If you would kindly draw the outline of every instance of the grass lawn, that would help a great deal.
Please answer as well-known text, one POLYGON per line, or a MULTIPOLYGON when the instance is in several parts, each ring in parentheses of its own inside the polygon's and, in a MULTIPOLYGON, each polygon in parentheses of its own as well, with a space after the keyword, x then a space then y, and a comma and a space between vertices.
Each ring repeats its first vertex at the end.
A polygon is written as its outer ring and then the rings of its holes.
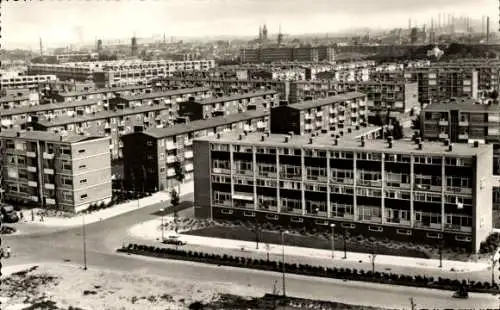
MULTIPOLYGON (((425 258, 429 258, 429 255, 423 250, 400 245, 396 246, 387 244, 380 240, 370 241, 367 239, 358 239, 352 236, 347 242, 347 251, 351 252, 366 253, 374 252, 380 255, 389 255, 400 256, 402 252, 407 256, 425 258)), ((234 227, 224 226, 210 226, 208 227, 182 232, 183 234, 241 240, 244 241, 256 241, 256 234, 248 228, 239 226, 234 227)), ((323 236, 310 236, 294 234, 286 234, 285 241, 286 245, 310 248, 323 249, 331 249, 331 243, 330 239, 323 236)), ((278 232, 264 230, 260 234, 260 243, 281 244, 281 234, 278 232)), ((340 235, 335 241, 335 249, 341 252, 344 248, 343 240, 340 235)))

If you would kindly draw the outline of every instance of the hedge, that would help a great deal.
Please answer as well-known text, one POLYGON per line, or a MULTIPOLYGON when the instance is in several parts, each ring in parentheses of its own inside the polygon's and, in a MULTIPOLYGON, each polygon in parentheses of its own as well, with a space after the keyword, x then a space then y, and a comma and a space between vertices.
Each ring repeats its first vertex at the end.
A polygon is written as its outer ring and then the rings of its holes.
MULTIPOLYGON (((376 272, 346 268, 329 268, 304 264, 298 264, 285 263, 286 272, 296 274, 357 281, 361 281, 417 287, 422 287, 446 290, 456 290, 459 285, 468 285, 466 280, 458 281, 460 280, 439 277, 436 279, 432 277, 418 275, 416 276, 383 272, 376 272)), ((118 249, 117 252, 123 252, 132 254, 145 255, 170 259, 185 260, 213 264, 280 272, 284 263, 276 261, 224 255, 218 255, 200 252, 187 251, 179 249, 133 244, 129 244, 128 246, 118 249)), ((469 290, 473 292, 490 293, 498 293, 499 287, 496 283, 492 286, 490 282, 473 281, 469 281, 469 290)))

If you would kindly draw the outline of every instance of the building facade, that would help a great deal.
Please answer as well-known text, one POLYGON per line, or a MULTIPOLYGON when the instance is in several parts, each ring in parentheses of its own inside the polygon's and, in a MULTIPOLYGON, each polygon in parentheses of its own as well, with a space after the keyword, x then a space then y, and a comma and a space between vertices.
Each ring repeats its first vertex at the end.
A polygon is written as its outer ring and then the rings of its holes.
POLYGON ((307 101, 289 105, 284 105, 271 109, 271 132, 286 134, 292 132, 297 135, 304 135, 325 130, 339 132, 346 132, 350 128, 352 129, 367 123, 368 117, 367 102, 366 95, 358 92, 353 92, 329 97, 323 99, 307 101))
POLYGON ((37 89, 41 83, 47 83, 55 81, 57 79, 55 75, 29 75, 27 76, 20 75, 16 76, 1 76, 0 81, 0 89, 15 88, 20 88, 37 89))
POLYGON ((418 98, 418 83, 410 83, 402 81, 385 82, 373 81, 367 81, 363 82, 355 82, 339 83, 336 85, 338 93, 352 92, 355 91, 367 94, 367 104, 370 111, 384 111, 388 110, 403 113, 407 113, 415 109, 420 109, 420 104, 418 98))
POLYGON ((179 105, 179 115, 188 117, 191 121, 210 118, 220 116, 236 114, 251 110, 266 110, 270 112, 271 108, 279 105, 279 94, 275 91, 255 91, 239 95, 219 97, 196 101, 190 101, 184 102, 179 105))
POLYGON ((277 47, 275 48, 269 47, 254 49, 245 48, 240 50, 240 59, 242 63, 261 63, 284 62, 290 62, 294 61, 303 62, 319 62, 317 61, 331 62, 335 62, 335 51, 333 47, 325 46, 320 46, 318 47, 277 47))
POLYGON ((195 140, 194 145, 195 214, 199 217, 227 220, 271 221, 282 226, 302 227, 329 231, 330 224, 335 224, 343 232, 348 231, 353 234, 432 244, 442 241, 446 246, 463 247, 477 253, 481 242, 492 232, 491 173, 491 145, 449 145, 404 141, 356 139, 327 134, 313 137, 295 135, 257 134, 246 135, 230 133, 195 140))
POLYGON ((169 128, 144 130, 140 127, 135 127, 136 131, 122 137, 124 165, 125 186, 130 189, 143 189, 150 192, 161 190, 168 190, 177 185, 175 166, 176 162, 182 170, 185 177, 184 182, 188 183, 193 181, 193 175, 194 171, 193 160, 194 155, 192 145, 193 139, 233 130, 244 130, 248 132, 258 131, 263 132, 268 129, 268 111, 248 111, 237 114, 190 122, 186 124, 179 124, 169 128))
POLYGON ((29 131, 5 131, 0 133, 0 137, 2 152, 2 170, 4 194, 4 200, 24 203, 31 202, 45 209, 54 209, 75 212, 83 211, 91 205, 109 203, 112 197, 111 180, 111 165, 109 149, 109 138, 78 135, 63 136, 47 132, 29 131))

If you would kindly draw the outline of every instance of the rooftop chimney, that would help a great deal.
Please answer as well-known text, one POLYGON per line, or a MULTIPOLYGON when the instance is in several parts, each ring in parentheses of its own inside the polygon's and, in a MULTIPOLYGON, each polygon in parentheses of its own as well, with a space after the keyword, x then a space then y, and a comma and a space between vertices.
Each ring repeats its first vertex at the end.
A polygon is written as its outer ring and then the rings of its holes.
POLYGON ((221 138, 221 134, 219 133, 217 133, 216 138, 219 139, 221 138))
POLYGON ((339 132, 341 137, 342 136, 344 135, 344 132, 342 131, 339 132))
POLYGON ((418 142, 418 149, 421 150, 423 149, 423 143, 422 142, 418 142))
POLYGON ((287 143, 289 142, 290 138, 290 136, 285 136, 284 142, 287 143))
POLYGON ((351 130, 353 129, 349 128, 347 129, 348 133, 351 133, 353 131, 351 130))
POLYGON ((248 135, 248 131, 247 130, 243 130, 245 131, 243 132, 246 137, 248 135))
POLYGON ((444 145, 447 146, 450 144, 450 140, 449 139, 445 139, 444 141, 444 145))
POLYGON ((453 146, 454 145, 450 144, 448 146, 448 151, 452 152, 453 150, 453 146))
POLYGON ((293 137, 294 133, 293 131, 289 131, 288 133, 291 137, 292 135, 293 137))
POLYGON ((242 140, 243 139, 243 135, 241 133, 240 135, 239 133, 238 140, 242 140))
POLYGON ((309 144, 313 144, 313 138, 309 138, 309 144))
POLYGON ((261 137, 261 141, 265 141, 265 135, 262 135, 261 137))
POLYGON ((360 126, 358 125, 357 124, 355 128, 357 129, 355 130, 360 130, 360 126))
POLYGON ((321 132, 323 134, 325 134, 329 131, 326 129, 322 129, 321 132))
POLYGON ((421 144, 421 142, 422 142, 420 137, 417 137, 416 140, 416 144, 421 144))
POLYGON ((330 136, 333 138, 337 137, 335 136, 337 135, 333 132, 329 134, 331 135, 330 136))
POLYGON ((336 137, 334 140, 334 145, 338 145, 338 140, 336 137))
POLYGON ((474 141, 473 146, 474 148, 478 148, 479 146, 479 142, 478 141, 474 141))
POLYGON ((364 147, 365 145, 365 138, 366 137, 362 136, 360 142, 361 140, 361 147, 364 147))
POLYGON ((17 132, 16 135, 18 137, 20 137, 21 133, 22 132, 17 132))

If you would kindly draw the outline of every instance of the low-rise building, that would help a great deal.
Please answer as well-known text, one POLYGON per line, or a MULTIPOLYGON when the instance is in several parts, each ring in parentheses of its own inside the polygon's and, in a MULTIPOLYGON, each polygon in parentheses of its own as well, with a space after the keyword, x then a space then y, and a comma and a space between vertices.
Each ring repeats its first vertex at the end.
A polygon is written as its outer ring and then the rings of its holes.
POLYGON ((218 116, 230 115, 244 112, 250 110, 259 110, 263 109, 269 111, 271 108, 279 105, 279 94, 275 91, 269 90, 267 91, 256 91, 243 94, 213 98, 195 101, 188 101, 179 104, 179 115, 188 116, 191 121, 203 119, 207 119, 218 116))
POLYGON ((268 129, 268 119, 269 113, 265 111, 248 111, 242 113, 191 122, 184 124, 180 124, 167 128, 143 130, 141 126, 135 127, 136 131, 122 137, 123 145, 124 172, 125 184, 128 188, 137 190, 141 189, 151 192, 161 190, 168 190, 178 185, 175 168, 176 162, 182 170, 185 177, 184 182, 189 184, 193 179, 193 154, 192 141, 196 138, 233 130, 243 130, 249 132, 257 131, 262 132, 268 129))
POLYGON ((31 92, 20 92, 17 94, 12 94, 0 97, 0 107, 1 105, 0 114, 4 110, 19 108, 34 106, 39 105, 40 101, 40 97, 38 93, 30 91, 31 92))
POLYGON ((281 226, 303 227, 307 229, 328 231, 333 223, 339 233, 361 234, 365 237, 389 238, 401 241, 434 244, 441 241, 448 247, 462 247, 474 252, 478 252, 480 244, 492 231, 491 173, 492 167, 492 146, 483 144, 445 144, 437 142, 388 141, 363 138, 364 134, 354 131, 349 135, 326 134, 318 136, 271 134, 247 134, 229 133, 195 139, 194 144, 194 203, 196 216, 224 220, 270 221, 281 226))
POLYGON ((77 212, 87 209, 90 205, 109 203, 112 197, 111 178, 111 163, 109 149, 109 138, 80 135, 60 135, 48 132, 32 131, 1 131, 0 138, 2 153, 2 169, 4 196, 4 200, 25 203, 35 203, 43 209, 55 209, 73 212, 77 212))
POLYGON ((290 132, 299 135, 304 135, 325 130, 339 132, 345 131, 367 123, 368 117, 368 113, 366 101, 366 95, 358 92, 351 92, 316 100, 304 101, 304 102, 276 107, 271 110, 271 132, 276 133, 288 134, 290 132))
POLYGON ((12 76, 6 75, 8 76, 1 76, 0 81, 0 89, 15 88, 19 88, 38 89, 40 84, 45 83, 55 82, 57 79, 55 75, 31 75, 27 76, 21 75, 12 76))
POLYGON ((59 92, 54 93, 52 96, 53 99, 58 102, 68 102, 77 100, 98 99, 107 99, 114 98, 117 93, 127 96, 140 94, 147 93, 152 91, 152 87, 145 85, 130 85, 128 86, 119 87, 111 88, 105 88, 85 90, 81 91, 59 92))

